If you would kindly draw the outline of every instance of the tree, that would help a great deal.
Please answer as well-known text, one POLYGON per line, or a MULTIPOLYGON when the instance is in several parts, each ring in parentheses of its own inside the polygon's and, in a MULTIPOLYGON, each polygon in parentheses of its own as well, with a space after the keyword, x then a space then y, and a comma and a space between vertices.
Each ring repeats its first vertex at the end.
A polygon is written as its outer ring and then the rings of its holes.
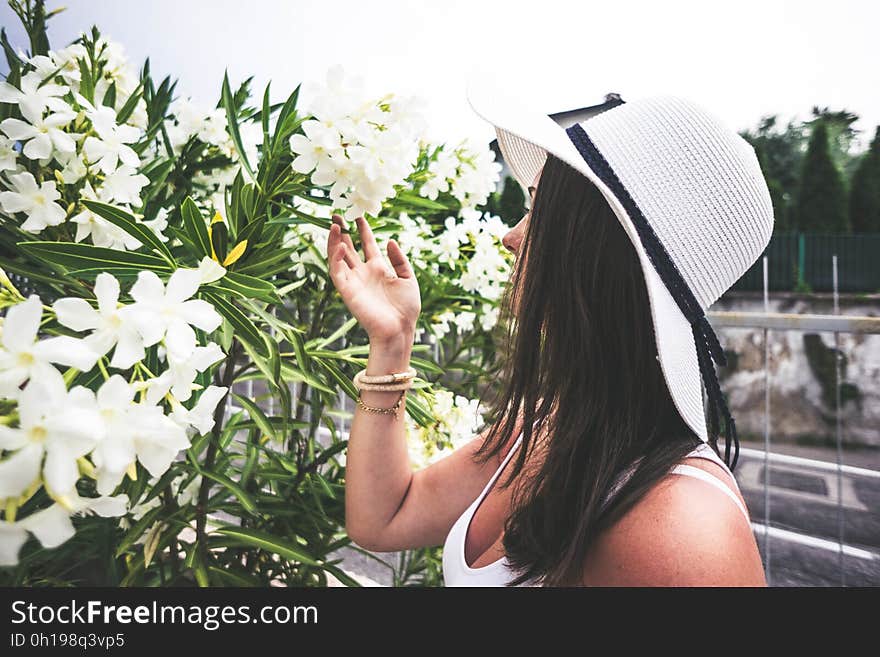
POLYGON ((813 119, 805 122, 804 126, 811 130, 813 125, 819 122, 824 123, 828 132, 830 153, 832 160, 847 180, 851 179, 858 158, 850 152, 853 141, 860 131, 853 128, 853 124, 858 120, 859 116, 845 109, 834 111, 827 107, 813 106, 812 111, 813 119))
POLYGON ((789 121, 783 129, 779 127, 778 115, 769 115, 761 118, 756 129, 740 132, 741 136, 754 147, 771 194, 775 217, 775 231, 791 230, 793 209, 798 183, 798 173, 801 169, 807 140, 803 124, 789 121))
POLYGON ((496 191, 491 194, 485 204, 477 209, 500 217, 506 224, 511 225, 518 223, 525 213, 525 196, 519 183, 512 176, 507 176, 504 180, 503 186, 500 192, 496 191))
POLYGON ((843 233, 850 232, 845 185, 840 171, 835 165, 831 157, 828 131, 824 121, 817 121, 814 125, 801 171, 800 186, 794 218, 796 230, 804 231, 843 233))
POLYGON ((768 171, 767 157, 764 145, 758 142, 755 146, 756 156, 759 162, 760 167, 766 179, 771 199, 774 215, 774 232, 783 232, 789 229, 788 215, 789 213, 789 204, 783 187, 779 180, 771 176, 768 171))
POLYGON ((853 176, 849 200, 849 215, 853 231, 862 233, 873 232, 880 233, 880 126, 878 126, 873 139, 867 151, 859 159, 857 167, 853 176))

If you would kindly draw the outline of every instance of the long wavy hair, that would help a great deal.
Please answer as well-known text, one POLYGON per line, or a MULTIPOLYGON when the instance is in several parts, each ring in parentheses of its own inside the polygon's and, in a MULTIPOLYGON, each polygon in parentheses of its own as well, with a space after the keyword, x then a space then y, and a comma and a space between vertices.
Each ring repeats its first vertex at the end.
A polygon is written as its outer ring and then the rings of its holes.
MULTIPOLYGON (((503 549, 512 568, 520 572, 508 584, 514 586, 534 578, 545 586, 569 586, 583 583, 585 558, 598 536, 637 503, 670 469, 701 442, 678 413, 665 382, 657 354, 647 290, 637 254, 620 223, 599 190, 577 170, 550 154, 542 171, 524 237, 502 304, 501 318, 508 351, 499 370, 496 393, 488 408, 492 426, 475 458, 484 462, 508 447, 521 427, 522 443, 499 486, 506 488, 517 479, 512 496, 512 509, 504 527, 503 549), (520 476, 530 454, 541 449, 540 467, 520 476), (623 477, 631 465, 631 477, 623 477)), ((717 436, 710 436, 710 443, 717 454, 717 436)))

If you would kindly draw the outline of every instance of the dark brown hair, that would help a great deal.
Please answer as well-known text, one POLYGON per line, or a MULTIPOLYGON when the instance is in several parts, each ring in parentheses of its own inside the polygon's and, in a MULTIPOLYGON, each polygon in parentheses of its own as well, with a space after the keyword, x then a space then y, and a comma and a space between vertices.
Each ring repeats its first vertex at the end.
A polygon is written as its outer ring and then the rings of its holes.
MULTIPOLYGON (((501 305, 509 352, 500 371, 501 383, 488 411, 494 422, 476 457, 484 462, 512 445, 518 426, 522 431, 522 443, 501 486, 509 486, 523 470, 528 456, 537 448, 536 435, 547 435, 540 467, 520 478, 512 496, 512 511, 505 524, 503 544, 509 564, 520 573, 509 584, 514 586, 534 577, 547 587, 583 584, 585 558, 595 539, 646 494, 668 471, 701 441, 682 419, 670 396, 659 364, 645 282, 636 251, 601 192, 575 169, 550 154, 544 166, 513 274, 501 305), (618 481, 624 483, 605 505, 603 501, 618 481), (623 475, 631 464, 635 468, 628 480, 623 475)), ((717 436, 710 442, 717 451, 717 436)))

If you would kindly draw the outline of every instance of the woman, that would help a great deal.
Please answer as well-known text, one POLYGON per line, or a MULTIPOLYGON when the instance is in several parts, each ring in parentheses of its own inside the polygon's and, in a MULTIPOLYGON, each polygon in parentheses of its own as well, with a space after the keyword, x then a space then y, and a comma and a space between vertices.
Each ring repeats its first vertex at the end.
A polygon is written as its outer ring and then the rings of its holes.
MULTIPOLYGON (((623 104, 564 131, 541 114, 492 118, 505 159, 532 199, 532 208, 502 241, 518 258, 504 304, 510 350, 501 389, 489 415, 498 418, 484 433, 441 460, 413 474, 408 458, 401 417, 381 411, 406 394, 362 388, 351 428, 347 455, 346 522, 350 538, 368 550, 387 551, 443 544, 446 585, 765 586, 763 568, 743 498, 728 463, 717 452, 717 437, 724 432, 728 451, 736 434, 711 364, 721 351, 702 312, 756 260, 772 229, 772 211, 754 155, 703 110, 678 98, 623 104), (703 378, 709 398, 709 420, 692 399, 703 378), (693 210, 699 217, 698 230, 685 230, 693 210), (712 238, 727 239, 722 256, 712 238), (615 151, 624 134, 629 148, 615 151), (731 212, 746 219, 735 225, 731 212), (657 139, 665 132, 676 139, 657 139)), ((420 306, 419 289, 411 267, 395 240, 388 241, 386 262, 365 219, 357 220, 365 260, 357 253, 341 217, 334 216, 327 249, 331 277, 347 306, 370 336, 367 376, 407 370, 420 306)))

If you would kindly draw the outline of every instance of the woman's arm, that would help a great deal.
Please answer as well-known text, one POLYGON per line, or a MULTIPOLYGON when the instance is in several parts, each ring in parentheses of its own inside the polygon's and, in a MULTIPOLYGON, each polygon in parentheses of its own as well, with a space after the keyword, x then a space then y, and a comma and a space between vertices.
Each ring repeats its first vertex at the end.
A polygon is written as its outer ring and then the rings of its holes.
MULTIPOLYGON (((397 416, 366 411, 357 406, 350 430, 346 458, 345 508, 347 532, 354 542, 369 550, 386 551, 441 544, 455 520, 478 494, 498 465, 494 459, 480 466, 472 461, 472 454, 483 442, 482 434, 448 456, 415 473, 411 469, 404 429, 405 395, 397 416)), ((395 241, 390 240, 387 249, 389 263, 382 257, 369 226, 362 217, 357 221, 366 260, 361 260, 348 234, 341 231, 346 222, 335 214, 328 239, 328 261, 331 278, 346 305, 371 338, 366 371, 367 375, 379 375, 408 369, 420 304, 418 285, 411 266, 395 241)), ((394 404, 400 392, 363 390, 360 398, 369 406, 388 408, 394 404)))

